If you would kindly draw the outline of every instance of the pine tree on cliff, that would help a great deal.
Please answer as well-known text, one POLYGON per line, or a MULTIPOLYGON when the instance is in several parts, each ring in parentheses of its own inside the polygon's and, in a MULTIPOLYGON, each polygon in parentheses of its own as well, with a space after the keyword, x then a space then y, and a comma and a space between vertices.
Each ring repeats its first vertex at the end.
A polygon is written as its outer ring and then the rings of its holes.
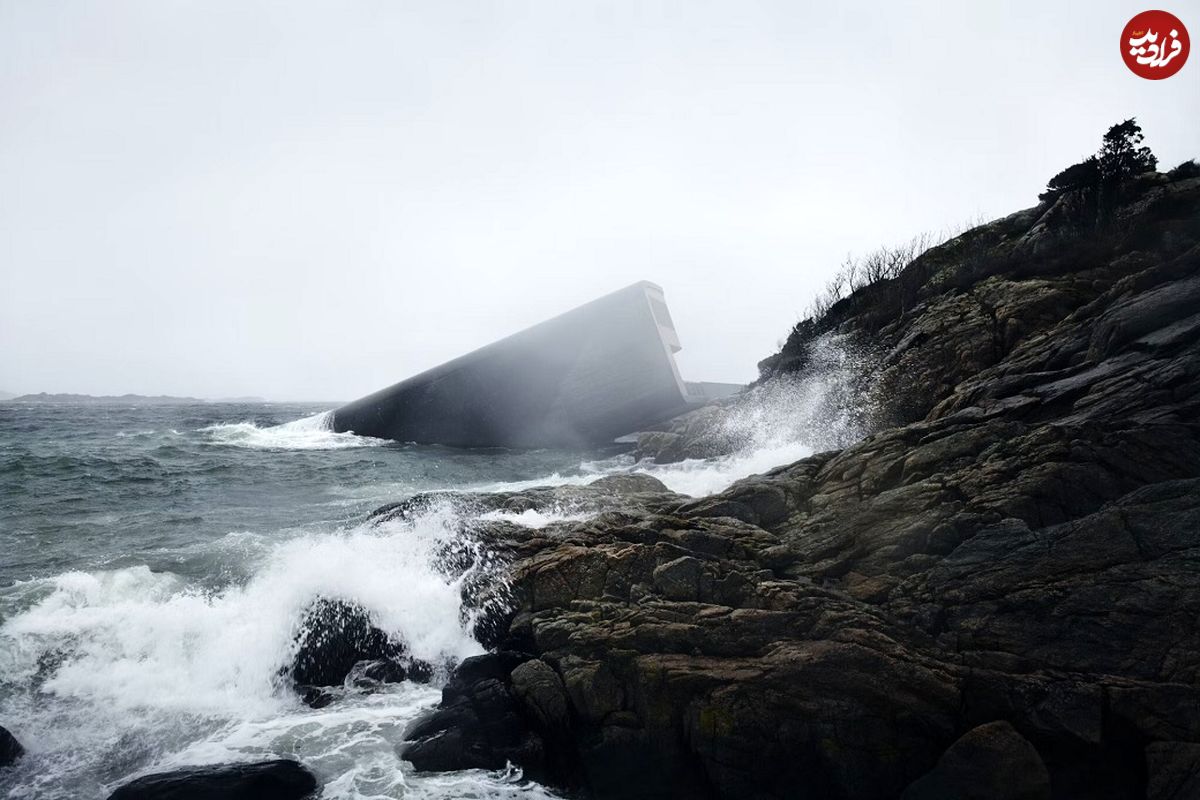
POLYGON ((1045 201, 1055 199, 1064 192, 1076 189, 1095 188, 1099 183, 1100 172, 1099 161, 1096 156, 1091 156, 1083 161, 1069 166, 1054 176, 1048 181, 1046 191, 1038 195, 1040 200, 1045 201))
POLYGON ((1061 171, 1048 181, 1046 190, 1038 196, 1041 201, 1055 201, 1065 193, 1072 192, 1077 195, 1074 207, 1068 214, 1077 224, 1092 223, 1103 226, 1112 208, 1117 204, 1124 185, 1131 177, 1157 169, 1157 159, 1148 146, 1143 145, 1144 135, 1135 118, 1131 118, 1110 127, 1103 137, 1100 150, 1094 155, 1061 171))
POLYGON ((1148 147, 1142 144, 1144 137, 1142 131, 1135 118, 1130 118, 1110 128, 1104 136, 1102 145, 1097 157, 1100 176, 1105 181, 1120 182, 1132 176, 1155 170, 1157 166, 1157 159, 1148 147))

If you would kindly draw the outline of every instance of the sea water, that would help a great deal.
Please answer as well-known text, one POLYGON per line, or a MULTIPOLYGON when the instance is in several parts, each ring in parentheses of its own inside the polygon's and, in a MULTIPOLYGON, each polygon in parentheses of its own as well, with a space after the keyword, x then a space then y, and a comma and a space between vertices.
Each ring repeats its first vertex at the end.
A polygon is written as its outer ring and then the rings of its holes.
MULTIPOLYGON (((394 684, 376 693, 354 693, 322 709, 308 709, 278 677, 291 658, 303 611, 318 597, 351 599, 367 610, 376 624, 403 639, 416 657, 440 664, 483 652, 469 631, 457 579, 436 568, 436 554, 458 534, 452 511, 436 508, 416 519, 369 526, 365 518, 376 506, 429 490, 503 491, 541 485, 586 483, 606 474, 647 471, 681 494, 701 495, 720 490, 740 477, 802 458, 829 425, 813 427, 811 386, 730 418, 743 442, 732 455, 671 465, 635 464, 630 456, 610 449, 567 451, 462 450, 381 441, 330 430, 327 406, 291 404, 98 405, 0 404, 0 724, 12 730, 29 752, 15 767, 0 772, 0 796, 43 799, 100 797, 134 776, 187 765, 284 757, 299 759, 318 775, 327 798, 490 798, 554 796, 512 770, 416 775, 396 754, 406 726, 439 701, 439 685, 394 684)), ((494 515, 531 528, 582 517, 569 511, 494 515)))

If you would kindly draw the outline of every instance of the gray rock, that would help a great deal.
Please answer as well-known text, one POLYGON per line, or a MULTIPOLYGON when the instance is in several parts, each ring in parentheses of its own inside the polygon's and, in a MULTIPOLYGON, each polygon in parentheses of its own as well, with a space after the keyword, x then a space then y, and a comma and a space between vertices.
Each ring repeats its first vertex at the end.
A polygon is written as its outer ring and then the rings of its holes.
POLYGON ((954 743, 946 752, 932 771, 908 787, 901 796, 901 800, 1050 800, 1051 791, 1049 775, 1035 748, 1007 722, 997 721, 974 728, 954 743))
POLYGON ((553 668, 541 660, 533 659, 517 666, 510 674, 512 690, 527 712, 533 716, 540 730, 564 732, 569 730, 570 722, 568 701, 562 681, 553 668))
POLYGON ((4 727, 0 726, 0 769, 14 764, 25 752, 23 747, 13 734, 4 727))
POLYGON ((109 800, 248 800, 304 800, 315 796, 319 784, 313 774, 297 762, 290 760, 275 760, 262 762, 241 764, 226 764, 189 768, 144 776, 120 787, 110 795, 109 800))
POLYGON ((594 490, 621 495, 640 493, 665 493, 669 492, 666 486, 658 479, 646 474, 636 473, 613 475, 603 477, 591 482, 588 486, 594 490))
POLYGON ((663 597, 672 600, 698 600, 700 595, 700 583, 704 573, 702 563, 691 556, 683 556, 655 568, 652 573, 653 583, 663 597))
POLYGON ((561 760, 562 738, 567 729, 565 696, 556 674, 546 665, 518 652, 497 652, 465 659, 456 669, 445 687, 439 708, 411 725, 399 754, 421 772, 472 769, 502 769, 510 762, 521 767, 528 778, 568 786, 574 781, 561 760))
POLYGON ((1146 761, 1148 777, 1146 800, 1188 800, 1200 797, 1200 744, 1177 742, 1157 742, 1146 746, 1146 761))
POLYGON ((366 610, 347 601, 320 598, 307 610, 297 637, 298 648, 288 671, 295 687, 307 704, 318 708, 332 701, 332 695, 322 689, 340 686, 353 674, 371 682, 428 681, 432 675, 432 666, 410 657, 404 644, 373 625, 366 610))

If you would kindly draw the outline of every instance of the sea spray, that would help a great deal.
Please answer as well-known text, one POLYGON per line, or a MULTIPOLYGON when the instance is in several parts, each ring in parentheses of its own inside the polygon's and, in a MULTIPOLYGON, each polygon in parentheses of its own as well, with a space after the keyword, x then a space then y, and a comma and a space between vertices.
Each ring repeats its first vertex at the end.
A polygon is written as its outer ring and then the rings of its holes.
MULTIPOLYGON (((741 477, 795 460, 856 431, 849 416, 839 429, 825 409, 838 407, 832 378, 823 385, 774 386, 727 417, 724 432, 739 445, 722 458, 668 465, 635 464, 628 455, 550 451, 465 451, 390 443, 332 432, 323 413, 287 423, 286 409, 203 407, 81 412, 44 421, 30 408, 10 428, 27 432, 8 452, 13 535, 3 539, 23 560, 9 560, 10 583, 0 589, 0 717, 30 748, 30 756, 0 778, 0 795, 24 798, 99 796, 135 774, 189 764, 274 757, 296 757, 318 772, 327 798, 551 796, 517 784, 512 773, 410 774, 395 754, 406 725, 439 700, 438 685, 393 684, 372 693, 346 691, 326 709, 307 709, 280 675, 292 655, 302 614, 316 597, 344 598, 367 609, 373 624, 403 639, 414 657, 444 665, 482 650, 471 634, 479 621, 507 601, 502 565, 471 533, 480 513, 437 503, 410 520, 363 521, 374 506, 432 489, 494 491, 587 483, 605 475, 644 471, 663 479, 670 489, 697 495, 719 490, 741 477), (37 498, 60 490, 62 480, 81 487, 81 495, 46 507, 37 498)), ((479 522, 548 529, 578 521, 580 509, 501 512, 479 522)))
POLYGON ((527 509, 519 512, 499 510, 490 511, 481 515, 479 519, 485 521, 494 521, 507 522, 523 527, 534 529, 541 529, 556 523, 580 521, 587 519, 590 515, 583 512, 576 512, 563 508, 545 510, 527 509))
POLYGON ((638 465, 636 471, 648 474, 662 481, 670 490, 695 497, 699 497, 723 490, 742 478, 754 474, 761 474, 775 467, 795 461, 811 455, 815 450, 801 442, 783 442, 777 445, 747 448, 728 455, 706 459, 689 459, 671 464, 659 465, 647 463, 638 465))
POLYGON ((805 368, 794 374, 775 377, 724 403, 718 413, 706 412, 699 431, 688 433, 701 443, 701 448, 719 454, 706 459, 694 458, 663 465, 644 461, 635 467, 663 481, 672 490, 697 497, 722 490, 741 478, 794 462, 817 452, 846 447, 869 433, 875 427, 877 414, 870 384, 876 360, 873 353, 852 343, 847 336, 828 334, 814 340, 807 347, 805 368))
POLYGON ((816 451, 844 448, 865 436, 874 427, 876 415, 875 400, 870 390, 876 359, 871 351, 854 343, 846 335, 826 334, 808 344, 806 367, 797 373, 775 377, 751 389, 721 417, 719 433, 733 443, 735 451, 746 451, 780 446, 789 443, 802 443, 816 451))
MULTIPOLYGON (((330 737, 363 737, 365 728, 384 726, 373 735, 377 748, 390 754, 406 722, 437 699, 436 689, 401 683, 376 696, 351 697, 325 712, 304 709, 279 676, 295 651, 297 627, 304 609, 317 597, 346 598, 368 610, 375 625, 403 640, 414 657, 436 664, 448 664, 482 651, 470 634, 471 614, 461 606, 463 574, 447 575, 444 548, 459 535, 459 522, 448 509, 438 506, 416 519, 363 525, 330 534, 304 534, 275 545, 250 580, 212 593, 200 590, 172 574, 151 572, 146 566, 95 572, 70 572, 39 582, 37 600, 0 626, 0 650, 7 691, 2 710, 6 722, 20 730, 38 754, 39 772, 13 796, 62 797, 100 793, 98 786, 126 776, 134 764, 159 766, 272 755, 301 757, 326 778, 347 780, 340 768, 359 770, 362 764, 343 764, 339 755, 346 743, 330 737)), ((472 559, 470 569, 482 569, 483 559, 472 559)), ((399 773, 399 764, 391 753, 390 770, 399 773)))
POLYGON ((332 411, 325 411, 284 424, 261 426, 250 422, 220 423, 202 429, 208 436, 211 444, 271 450, 325 450, 375 446, 386 444, 385 440, 355 435, 351 432, 339 433, 332 429, 332 411))

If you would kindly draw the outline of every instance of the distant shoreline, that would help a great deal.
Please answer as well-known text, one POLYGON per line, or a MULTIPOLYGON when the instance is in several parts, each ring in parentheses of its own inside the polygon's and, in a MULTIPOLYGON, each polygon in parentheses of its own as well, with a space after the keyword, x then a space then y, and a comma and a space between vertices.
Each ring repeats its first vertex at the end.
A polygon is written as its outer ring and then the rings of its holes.
POLYGON ((220 403, 243 403, 248 404, 273 402, 261 397, 238 397, 209 399, 163 395, 151 396, 132 394, 95 396, 86 394, 66 393, 43 393, 27 394, 9 398, 0 402, 32 404, 74 405, 87 404, 93 405, 114 404, 161 405, 186 405, 220 403))

